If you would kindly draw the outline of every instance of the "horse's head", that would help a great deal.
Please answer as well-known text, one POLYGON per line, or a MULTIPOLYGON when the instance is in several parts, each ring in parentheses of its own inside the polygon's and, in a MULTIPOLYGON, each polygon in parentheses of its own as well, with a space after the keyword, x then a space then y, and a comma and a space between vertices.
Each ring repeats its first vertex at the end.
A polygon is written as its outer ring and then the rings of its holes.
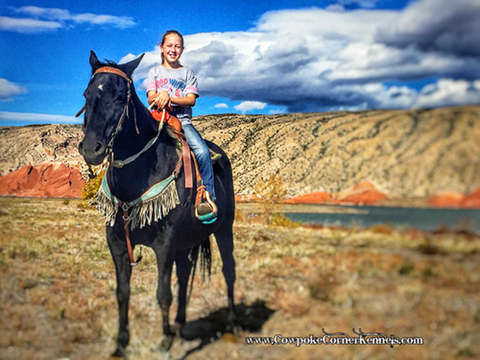
POLYGON ((115 137, 122 128, 122 124, 129 112, 131 97, 134 92, 134 86, 131 79, 131 75, 142 59, 143 55, 136 59, 125 64, 119 65, 110 62, 106 63, 100 62, 92 50, 90 57, 90 64, 92 68, 92 77, 84 94, 86 101, 85 107, 84 130, 84 138, 79 145, 79 151, 89 165, 99 165, 107 155, 115 137))

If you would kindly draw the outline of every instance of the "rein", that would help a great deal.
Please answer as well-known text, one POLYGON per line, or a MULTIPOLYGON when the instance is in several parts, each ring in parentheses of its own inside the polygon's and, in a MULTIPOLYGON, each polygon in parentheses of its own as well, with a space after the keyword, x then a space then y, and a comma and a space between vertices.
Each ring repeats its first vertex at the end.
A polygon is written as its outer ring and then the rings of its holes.
MULTIPOLYGON (((123 160, 114 160, 114 157, 113 148, 111 148, 110 149, 112 155, 112 161, 111 163, 113 167, 120 168, 134 161, 142 154, 152 147, 158 138, 160 134, 163 127, 164 122, 163 120, 165 116, 165 108, 163 111, 162 117, 162 121, 159 122, 159 125, 156 136, 149 141, 144 147, 144 148, 134 155, 133 155, 122 161, 123 160)), ((113 136, 108 146, 112 146, 113 147, 113 138, 114 140, 113 136)))

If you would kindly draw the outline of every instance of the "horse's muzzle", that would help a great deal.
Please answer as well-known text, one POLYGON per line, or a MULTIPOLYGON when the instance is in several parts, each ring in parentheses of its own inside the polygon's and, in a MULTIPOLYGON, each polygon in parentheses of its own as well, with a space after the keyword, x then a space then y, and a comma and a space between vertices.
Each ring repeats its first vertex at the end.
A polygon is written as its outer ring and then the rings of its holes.
POLYGON ((79 151, 88 165, 98 165, 102 163, 107 154, 107 147, 104 142, 94 141, 88 141, 86 138, 79 143, 79 151))

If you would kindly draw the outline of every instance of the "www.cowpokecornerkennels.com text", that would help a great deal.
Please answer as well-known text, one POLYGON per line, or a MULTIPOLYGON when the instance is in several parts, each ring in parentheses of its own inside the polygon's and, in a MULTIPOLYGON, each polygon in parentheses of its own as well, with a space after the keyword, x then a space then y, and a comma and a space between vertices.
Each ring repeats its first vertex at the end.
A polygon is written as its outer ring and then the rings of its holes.
POLYGON ((357 336, 351 336, 345 333, 338 332, 336 333, 327 333, 322 328, 324 335, 320 336, 309 335, 308 337, 285 337, 280 334, 278 334, 272 337, 246 337, 245 340, 248 345, 294 345, 298 347, 305 345, 388 345, 393 348, 396 345, 423 345, 425 340, 421 337, 398 337, 392 334, 393 335, 388 336, 382 333, 375 332, 365 333, 359 329, 359 332, 353 331, 357 336))

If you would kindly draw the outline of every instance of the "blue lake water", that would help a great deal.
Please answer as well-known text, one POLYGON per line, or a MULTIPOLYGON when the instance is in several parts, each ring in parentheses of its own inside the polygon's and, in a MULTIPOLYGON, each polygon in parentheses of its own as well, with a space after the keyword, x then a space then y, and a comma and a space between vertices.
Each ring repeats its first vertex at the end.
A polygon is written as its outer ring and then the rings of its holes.
POLYGON ((364 227, 369 227, 381 224, 390 224, 399 229, 414 228, 426 231, 433 231, 446 227, 452 230, 468 230, 480 234, 480 210, 450 209, 445 209, 390 207, 380 207, 364 206, 360 207, 350 206, 343 206, 349 208, 369 213, 355 214, 329 213, 284 213, 289 220, 328 226, 338 226, 351 227, 355 226, 364 227))

